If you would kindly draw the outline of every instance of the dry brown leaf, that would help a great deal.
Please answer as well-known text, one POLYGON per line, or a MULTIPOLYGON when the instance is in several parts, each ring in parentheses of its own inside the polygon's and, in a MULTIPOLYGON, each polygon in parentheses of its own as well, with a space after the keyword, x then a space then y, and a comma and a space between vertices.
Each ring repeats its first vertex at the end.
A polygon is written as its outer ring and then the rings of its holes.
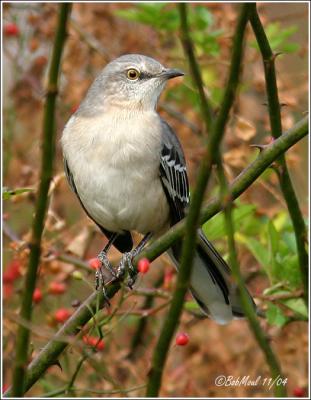
POLYGON ((241 116, 237 116, 236 120, 235 133, 237 137, 245 141, 248 141, 255 136, 256 132, 256 128, 247 120, 241 116))
POLYGON ((66 251, 70 252, 78 256, 79 257, 83 257, 83 255, 85 251, 85 246, 87 245, 90 232, 89 233, 90 228, 91 227, 87 226, 81 229, 83 230, 75 237, 73 239, 66 247, 66 251))
POLYGON ((231 149, 231 150, 224 153, 224 158, 225 164, 227 164, 233 167, 240 168, 246 167, 245 166, 247 162, 247 156, 249 152, 249 149, 244 146, 239 146, 239 147, 231 149))

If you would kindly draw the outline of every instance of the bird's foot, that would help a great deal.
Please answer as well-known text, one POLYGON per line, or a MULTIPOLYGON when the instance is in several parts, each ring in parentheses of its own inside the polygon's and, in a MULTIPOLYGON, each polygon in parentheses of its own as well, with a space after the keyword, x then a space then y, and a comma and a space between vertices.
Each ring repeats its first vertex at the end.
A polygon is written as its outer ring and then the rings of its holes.
POLYGON ((107 256, 106 252, 103 252, 99 253, 98 258, 99 259, 101 263, 100 267, 96 270, 95 277, 95 289, 97 290, 101 289, 103 292, 106 301, 109 306, 110 304, 109 297, 108 297, 106 288, 105 279, 105 275, 104 271, 107 270, 110 272, 113 277, 113 281, 117 279, 118 279, 116 273, 116 272, 109 260, 107 256))
POLYGON ((137 272, 132 263, 133 258, 135 257, 137 253, 136 249, 135 249, 130 252, 128 252, 124 253, 117 269, 116 273, 118 277, 118 279, 123 278, 126 273, 129 275, 126 284, 131 290, 136 280, 137 274, 137 272))

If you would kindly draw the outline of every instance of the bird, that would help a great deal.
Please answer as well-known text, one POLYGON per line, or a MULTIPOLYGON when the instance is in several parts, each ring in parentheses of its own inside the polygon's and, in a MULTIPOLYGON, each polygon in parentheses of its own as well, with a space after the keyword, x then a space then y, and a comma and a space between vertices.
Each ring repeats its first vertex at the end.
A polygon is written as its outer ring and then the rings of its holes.
MULTIPOLYGON (((65 125, 61 139, 65 171, 69 184, 85 212, 107 238, 108 242, 98 256, 102 265, 96 276, 97 288, 103 284, 104 278, 103 269, 107 268, 116 278, 120 278, 128 270, 130 288, 135 281, 136 271, 132 264, 132 259, 142 251, 147 242, 158 237, 186 216, 190 201, 189 183, 184 152, 178 137, 170 126, 157 111, 158 100, 168 81, 185 74, 179 69, 164 67, 160 62, 146 55, 134 54, 125 54, 108 63, 94 80, 78 108, 65 125), (109 261, 108 252, 112 245, 123 254, 119 266, 115 269, 109 261), (133 248, 132 231, 143 235, 141 242, 133 248)), ((190 282, 190 292, 198 304, 203 315, 208 317, 220 324, 226 324, 236 318, 243 318, 244 314, 241 306, 236 284, 233 279, 230 268, 214 247, 208 240, 200 227, 197 232, 198 239, 190 282)), ((177 270, 180 261, 182 240, 178 240, 168 252, 177 270)), ((256 307, 251 295, 247 292, 251 303, 256 307)))

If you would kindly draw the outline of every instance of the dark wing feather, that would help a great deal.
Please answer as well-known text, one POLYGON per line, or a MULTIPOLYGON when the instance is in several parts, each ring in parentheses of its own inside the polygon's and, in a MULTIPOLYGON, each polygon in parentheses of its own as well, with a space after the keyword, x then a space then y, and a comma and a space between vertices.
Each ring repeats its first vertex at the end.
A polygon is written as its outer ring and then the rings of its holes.
POLYGON ((171 211, 171 224, 173 225, 182 219, 185 215, 185 210, 189 203, 190 199, 188 178, 187 173, 185 160, 182 148, 176 135, 166 122, 162 120, 162 137, 163 143, 161 152, 159 173, 161 180, 171 211))
MULTIPOLYGON (((90 219, 92 219, 100 229, 107 237, 110 241, 110 239, 114 233, 109 231, 96 222, 90 215, 86 209, 79 196, 74 180, 73 176, 69 168, 67 160, 64 157, 64 168, 67 179, 70 186, 73 191, 76 195, 83 209, 90 219)), ((119 234, 114 241, 113 244, 121 253, 128 252, 132 249, 133 245, 132 238, 130 232, 127 231, 123 234, 119 234)))

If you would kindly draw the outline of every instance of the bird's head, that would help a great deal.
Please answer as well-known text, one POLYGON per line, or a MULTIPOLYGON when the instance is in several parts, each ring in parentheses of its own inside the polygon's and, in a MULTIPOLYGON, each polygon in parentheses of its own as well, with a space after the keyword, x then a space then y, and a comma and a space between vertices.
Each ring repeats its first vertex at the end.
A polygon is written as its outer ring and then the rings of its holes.
POLYGON ((136 54, 128 54, 120 57, 107 64, 106 66, 96 79, 90 88, 86 97, 84 107, 95 106, 94 102, 105 109, 112 107, 123 108, 135 110, 151 110, 155 109, 158 99, 168 80, 185 74, 181 71, 176 69, 170 69, 166 68, 159 62, 149 57, 136 54))

